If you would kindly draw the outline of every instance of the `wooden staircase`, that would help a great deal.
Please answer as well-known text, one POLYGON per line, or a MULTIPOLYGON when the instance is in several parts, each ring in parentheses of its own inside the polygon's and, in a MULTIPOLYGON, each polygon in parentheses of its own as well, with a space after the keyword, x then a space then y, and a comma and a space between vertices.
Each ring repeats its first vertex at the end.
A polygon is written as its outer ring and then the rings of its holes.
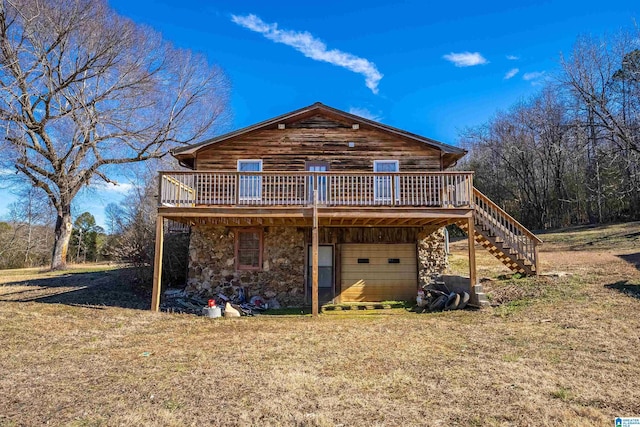
MULTIPOLYGON (((524 275, 534 275, 539 274, 538 247, 542 242, 541 240, 478 190, 473 188, 474 205, 474 239, 511 270, 524 275)), ((463 231, 468 232, 467 221, 461 221, 458 225, 463 231)))

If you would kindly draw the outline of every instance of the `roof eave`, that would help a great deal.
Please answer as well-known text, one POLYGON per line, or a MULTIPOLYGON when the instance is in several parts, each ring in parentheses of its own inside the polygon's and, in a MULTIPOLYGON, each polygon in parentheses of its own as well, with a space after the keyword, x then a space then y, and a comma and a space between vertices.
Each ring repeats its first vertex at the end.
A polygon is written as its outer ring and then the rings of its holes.
POLYGON ((325 105, 318 102, 311 105, 258 123, 241 129, 188 146, 176 148, 170 151, 171 155, 180 160, 186 158, 195 156, 195 153, 206 146, 224 141, 234 137, 281 123, 289 120, 294 117, 308 113, 314 110, 323 110, 372 127, 377 129, 421 142, 447 153, 458 154, 462 157, 466 154, 466 150, 406 131, 337 109, 325 105))

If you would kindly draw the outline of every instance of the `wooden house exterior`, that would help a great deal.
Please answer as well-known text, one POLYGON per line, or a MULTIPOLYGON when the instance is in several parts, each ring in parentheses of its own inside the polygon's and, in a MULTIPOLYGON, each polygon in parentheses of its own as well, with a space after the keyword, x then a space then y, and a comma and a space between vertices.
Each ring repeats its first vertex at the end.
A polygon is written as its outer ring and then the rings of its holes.
POLYGON ((161 172, 159 182, 157 235, 152 310, 159 309, 163 229, 165 219, 187 224, 193 229, 190 256, 189 286, 214 294, 224 288, 247 287, 250 293, 275 298, 288 305, 311 303, 315 314, 321 302, 374 301, 412 299, 419 285, 444 268, 441 227, 455 223, 469 234, 469 291, 473 294, 476 281, 474 241, 478 241, 512 269, 527 274, 537 274, 537 246, 541 241, 473 187, 473 172, 448 170, 466 153, 461 149, 317 103, 310 106, 198 144, 174 150, 171 154, 188 170, 161 172))

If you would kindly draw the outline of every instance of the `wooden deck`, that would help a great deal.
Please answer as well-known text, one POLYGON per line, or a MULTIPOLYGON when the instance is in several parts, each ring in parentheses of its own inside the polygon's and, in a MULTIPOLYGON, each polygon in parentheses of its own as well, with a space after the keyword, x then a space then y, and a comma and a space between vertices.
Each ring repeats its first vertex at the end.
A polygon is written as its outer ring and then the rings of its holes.
POLYGON ((377 207, 448 208, 469 207, 472 202, 473 172, 378 173, 310 172, 214 172, 204 171, 190 172, 160 172, 159 205, 163 207, 188 207, 223 206, 234 207, 245 206, 284 207, 309 206, 313 204, 313 189, 318 189, 318 206, 337 207, 377 207))
POLYGON ((470 216, 473 193, 473 172, 379 173, 296 172, 213 172, 205 171, 189 172, 160 172, 160 182, 158 206, 159 213, 167 218, 193 225, 200 224, 247 226, 268 225, 312 226, 315 206, 319 226, 442 226, 470 216), (313 189, 317 190, 317 203, 313 199, 313 189))
POLYGON ((480 243, 512 270, 527 274, 539 274, 537 249, 541 241, 502 209, 473 187, 473 172, 410 172, 406 173, 316 172, 246 172, 174 171, 160 173, 159 186, 156 252, 152 309, 158 310, 164 218, 190 225, 261 226, 287 226, 308 227, 312 228, 312 310, 314 315, 318 315, 318 228, 323 227, 430 227, 437 228, 456 223, 468 234, 470 287, 476 283, 474 240, 480 243))

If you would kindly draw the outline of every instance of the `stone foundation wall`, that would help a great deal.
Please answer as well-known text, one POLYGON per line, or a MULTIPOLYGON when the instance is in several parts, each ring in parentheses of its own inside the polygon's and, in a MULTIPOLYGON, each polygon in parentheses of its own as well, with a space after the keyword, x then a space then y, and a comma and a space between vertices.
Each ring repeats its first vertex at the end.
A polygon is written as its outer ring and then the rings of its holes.
POLYGON ((418 256, 419 286, 423 286, 429 283, 432 275, 438 274, 444 274, 449 267, 445 244, 445 231, 443 227, 438 230, 431 232, 433 230, 424 230, 418 234, 418 256))
POLYGON ((235 234, 233 228, 217 226, 197 226, 192 228, 189 256, 189 267, 187 285, 187 291, 198 293, 205 296, 214 296, 221 293, 229 297, 236 295, 239 287, 244 287, 248 297, 255 295, 260 295, 273 305, 275 299, 281 306, 301 306, 304 302, 304 246, 304 230, 290 227, 265 227, 263 237, 263 267, 261 271, 235 271, 235 234))
MULTIPOLYGON (((284 227, 265 227, 263 237, 263 267, 261 271, 235 271, 235 235, 233 227, 211 226, 196 226, 192 228, 189 250, 189 264, 187 286, 187 291, 210 297, 221 293, 229 297, 236 296, 239 287, 244 287, 248 297, 258 294, 273 304, 276 300, 281 306, 304 306, 305 239, 305 230, 300 228, 284 227)), ((448 258, 445 250, 444 229, 425 229, 417 233, 418 265, 420 286, 428 284, 433 274, 444 274, 448 267, 448 258)))

